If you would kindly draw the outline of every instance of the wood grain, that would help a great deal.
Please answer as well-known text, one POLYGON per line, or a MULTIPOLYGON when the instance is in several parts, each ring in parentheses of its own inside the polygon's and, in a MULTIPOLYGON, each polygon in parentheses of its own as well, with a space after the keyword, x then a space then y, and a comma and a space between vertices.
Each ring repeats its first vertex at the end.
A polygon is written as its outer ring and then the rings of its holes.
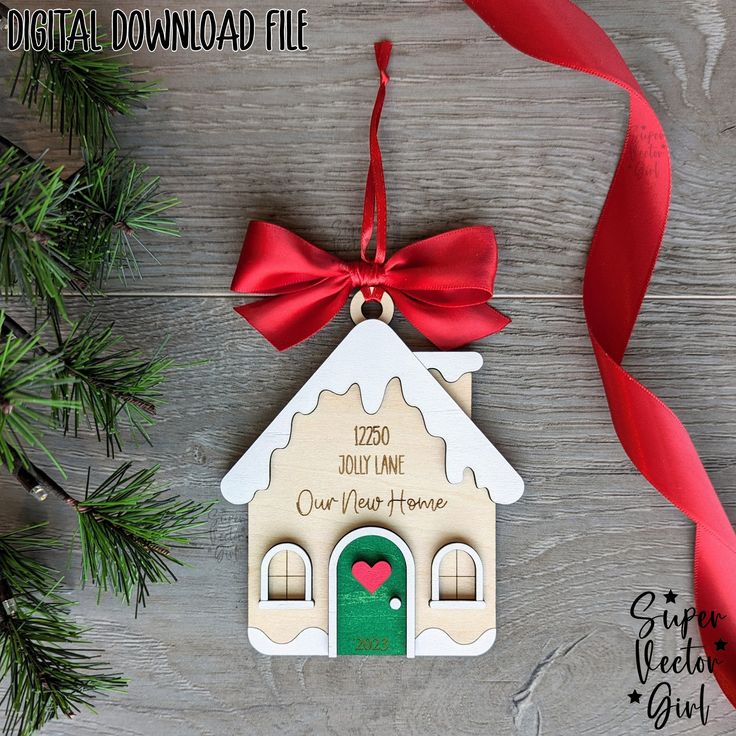
MULTIPOLYGON (((140 618, 111 600, 95 606, 94 591, 77 591, 78 556, 72 555, 67 583, 82 603, 75 612, 112 663, 131 678, 129 693, 101 702, 100 713, 46 728, 47 735, 185 736, 355 733, 634 736, 652 733, 648 720, 625 696, 636 683, 633 655, 635 628, 627 610, 639 591, 672 589, 691 605, 692 526, 634 472, 612 432, 577 298, 585 253, 616 159, 625 125, 624 97, 605 83, 539 64, 508 48, 456 0, 401 1, 316 0, 310 4, 309 54, 138 54, 132 59, 168 87, 137 118, 119 123, 121 142, 162 176, 168 190, 180 197, 181 239, 154 243, 156 261, 143 259, 143 281, 118 288, 139 293, 99 302, 98 311, 146 350, 168 333, 172 353, 191 366, 172 375, 153 445, 125 448, 138 463, 162 463, 162 475, 177 492, 199 499, 217 499, 220 478, 349 329, 345 315, 303 346, 278 355, 231 311, 236 299, 214 296, 227 290, 247 219, 269 217, 343 256, 355 254, 367 157, 366 130, 375 89, 371 44, 381 36, 394 39, 393 81, 382 131, 395 247, 455 225, 488 221, 495 226, 502 249, 497 292, 537 298, 499 298, 496 305, 515 320, 504 333, 478 346, 487 361, 475 384, 474 419, 525 478, 528 491, 520 503, 498 509, 498 641, 488 656, 470 660, 272 659, 255 654, 246 640, 246 512, 220 501, 176 586, 158 588, 140 618)), ((736 118, 734 95, 736 6, 726 0, 662 0, 658 3, 580 0, 612 36, 656 105, 670 139, 675 169, 673 214, 651 293, 677 298, 647 301, 626 365, 674 407, 690 430, 732 519, 736 520, 734 347, 736 342, 735 210, 733 206, 736 118)), ((3 478, 2 529, 48 517, 67 544, 73 541, 73 521, 54 505, 38 505, 3 478)), ((667 733, 725 736, 734 732, 734 713, 710 679, 672 677, 682 692, 694 692, 703 680, 711 710, 708 727, 685 721, 668 726, 667 733)), ((52 444, 63 448, 73 490, 81 488, 88 463, 103 471, 114 466, 89 436, 52 444)), ((1 129, 39 154, 50 138, 15 102, 2 100, 1 129)), ((397 330, 414 349, 427 346, 399 317, 397 330)), ((7 76, 15 63, 5 51, 0 53, 0 75, 7 76)), ((676 654, 675 638, 661 636, 657 642, 676 654)), ((270 4, 257 0, 247 5, 259 16, 270 4)), ((59 147, 49 152, 50 161, 65 158, 59 147)), ((157 0, 147 7, 186 7, 157 0)), ((104 14, 113 3, 93 3, 104 14)))

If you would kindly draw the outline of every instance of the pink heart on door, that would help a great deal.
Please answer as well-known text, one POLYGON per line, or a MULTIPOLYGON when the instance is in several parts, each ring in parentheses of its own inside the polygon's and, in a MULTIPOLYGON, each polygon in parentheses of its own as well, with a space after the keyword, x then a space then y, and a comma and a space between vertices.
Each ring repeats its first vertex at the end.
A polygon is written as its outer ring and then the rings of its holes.
POLYGON ((390 577, 392 570, 391 565, 385 561, 380 561, 372 566, 363 561, 357 561, 352 567, 352 573, 356 580, 367 590, 372 594, 390 577))

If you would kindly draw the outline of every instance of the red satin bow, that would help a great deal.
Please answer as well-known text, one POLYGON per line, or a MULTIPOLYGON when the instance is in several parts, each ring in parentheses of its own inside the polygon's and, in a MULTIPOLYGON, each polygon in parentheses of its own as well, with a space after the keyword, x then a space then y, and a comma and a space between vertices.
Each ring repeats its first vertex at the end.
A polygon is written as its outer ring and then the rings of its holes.
POLYGON ((497 264, 496 240, 492 228, 480 226, 457 229, 410 245, 400 250, 386 262, 387 220, 386 194, 378 135, 378 128, 389 77, 387 71, 391 48, 390 42, 380 42, 375 47, 380 83, 370 125, 370 163, 366 187, 361 238, 361 260, 346 262, 309 243, 288 230, 269 223, 254 221, 249 224, 231 289, 240 293, 270 295, 257 301, 237 307, 237 311, 279 350, 284 350, 308 338, 330 321, 342 307, 353 289, 362 289, 367 300, 379 300, 385 290, 408 320, 440 349, 451 349, 502 330, 510 320, 486 304, 492 296, 497 264), (374 227, 374 212, 377 223, 376 247, 373 260, 369 259, 368 250, 374 227))
POLYGON ((232 286, 238 292, 275 294, 254 302, 237 307, 237 311, 278 349, 283 350, 313 335, 334 317, 344 304, 353 288, 378 287, 386 290, 407 319, 439 348, 449 349, 498 331, 510 320, 485 303, 491 298, 496 265, 496 246, 491 227, 471 227, 452 231, 415 243, 400 250, 384 264, 362 261, 345 262, 304 240, 290 231, 269 223, 255 221, 250 223, 232 286))

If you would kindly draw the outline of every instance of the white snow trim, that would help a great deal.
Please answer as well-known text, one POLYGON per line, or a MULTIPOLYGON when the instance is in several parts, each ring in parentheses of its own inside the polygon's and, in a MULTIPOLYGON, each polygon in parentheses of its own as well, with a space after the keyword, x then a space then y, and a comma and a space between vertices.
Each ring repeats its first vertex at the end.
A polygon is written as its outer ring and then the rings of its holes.
POLYGON ((286 447, 290 440, 293 417, 298 413, 308 414, 315 410, 323 390, 343 395, 354 385, 358 384, 364 409, 369 414, 375 414, 381 406, 389 382, 394 378, 399 378, 405 402, 420 410, 428 433, 446 441, 446 475, 450 483, 461 483, 466 468, 473 470, 477 487, 486 489, 494 503, 511 504, 522 496, 524 481, 394 332, 380 320, 369 319, 355 327, 311 377, 221 481, 221 492, 228 501, 237 504, 249 503, 258 491, 266 489, 270 483, 271 456, 275 450, 286 447))
POLYGON ((443 630, 436 628, 431 628, 423 630, 416 639, 415 650, 415 656, 477 656, 486 653, 494 644, 496 637, 496 628, 487 630, 476 640, 468 644, 461 644, 456 642, 443 630))
POLYGON ((315 627, 308 628, 299 633, 294 639, 286 643, 278 643, 273 641, 260 629, 253 627, 248 627, 248 638, 254 649, 263 654, 270 655, 305 656, 328 656, 328 640, 327 633, 320 629, 315 627))
MULTIPOLYGON (((273 642, 260 628, 248 627, 248 639, 255 650, 268 656, 328 656, 328 634, 315 626, 302 631, 292 641, 285 643, 273 642)), ((473 642, 468 644, 458 644, 443 630, 436 628, 425 629, 415 640, 415 656, 476 656, 486 653, 494 644, 496 636, 496 629, 489 629, 473 642)))
POLYGON ((427 370, 434 369, 439 371, 445 381, 452 383, 458 380, 465 374, 477 371, 483 366, 483 358, 478 352, 437 352, 415 352, 414 355, 427 370))

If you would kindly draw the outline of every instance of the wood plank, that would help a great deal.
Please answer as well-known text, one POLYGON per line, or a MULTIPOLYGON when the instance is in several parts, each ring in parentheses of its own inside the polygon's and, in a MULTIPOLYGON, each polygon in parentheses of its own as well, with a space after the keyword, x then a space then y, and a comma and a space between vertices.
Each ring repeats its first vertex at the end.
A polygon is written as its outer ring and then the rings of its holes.
MULTIPOLYGON (((245 640, 245 511, 219 502, 178 586, 156 589, 150 610, 136 620, 113 600, 95 608, 93 591, 82 591, 78 617, 93 627, 91 637, 132 680, 129 693, 103 702, 100 716, 48 727, 48 734, 339 734, 356 731, 414 734, 650 734, 643 712, 624 698, 636 682, 633 657, 635 629, 627 609, 642 589, 674 589, 691 604, 691 526, 631 469, 612 432, 577 301, 523 301, 497 300, 515 320, 509 330, 480 347, 487 361, 476 394, 475 419, 528 481, 528 493, 518 505, 499 509, 498 641, 489 655, 472 661, 274 660, 256 655, 245 640)), ((496 227, 501 248, 499 293, 564 294, 579 292, 585 251, 616 160, 624 126, 623 96, 604 83, 540 64, 508 48, 455 0, 394 4, 320 0, 310 5, 309 54, 138 53, 133 58, 169 88, 133 121, 120 121, 121 143, 161 174, 168 189, 181 197, 182 239, 154 244, 159 263, 143 259, 144 281, 123 287, 147 293, 192 290, 211 292, 227 290, 247 219, 275 219, 347 258, 355 255, 366 161, 366 126, 376 86, 370 44, 386 35, 396 41, 391 92, 382 130, 395 246, 456 225, 488 221, 496 227)), ((735 295, 733 184, 736 109, 732 93, 736 8, 723 2, 626 3, 585 0, 579 3, 611 33, 664 120, 675 164, 673 215, 652 293, 735 295)), ((153 447, 135 447, 128 455, 140 462, 162 462, 162 474, 178 492, 202 499, 216 497, 219 478, 348 330, 345 317, 305 345, 279 356, 230 312, 234 299, 112 299, 100 306, 142 348, 172 332, 171 349, 184 361, 211 360, 180 372, 172 379, 153 447)), ((627 364, 678 411, 691 431, 732 518, 736 519, 733 359, 735 303, 647 303, 627 364)), ((65 542, 72 542, 72 520, 52 505, 37 505, 6 479, 1 529, 50 516, 65 542)), ((734 714, 711 680, 673 678, 679 693, 692 693, 703 680, 712 715, 706 729, 687 721, 667 728, 669 733, 731 734, 734 714)), ((39 154, 51 140, 15 102, 3 100, 0 128, 39 154)), ((89 462, 102 469, 115 467, 88 438, 61 443, 70 468, 69 487, 80 488, 89 462)), ((397 328, 414 348, 427 345, 401 320, 397 328)), ((0 78, 11 74, 14 59, 0 49, 0 78)), ((260 17, 269 4, 259 0, 248 5, 260 17)), ((152 10, 186 5, 154 0, 152 10)), ((104 15, 113 3, 86 3, 104 15)), ((676 655, 675 638, 657 640, 676 655)), ((53 162, 67 158, 58 147, 48 154, 53 162)), ((75 554, 68 583, 74 587, 75 554)))
MULTIPOLYGON (((624 96, 604 82, 544 65, 513 51, 456 0, 371 4, 321 0, 309 5, 309 53, 266 53, 259 41, 249 53, 139 52, 132 59, 166 87, 139 116, 118 124, 122 144, 161 175, 167 189, 183 200, 177 214, 183 233, 181 240, 158 240, 151 246, 158 262, 141 255, 144 280, 120 288, 150 292, 180 290, 227 290, 248 219, 273 219, 344 257, 356 257, 367 155, 367 126, 376 86, 371 44, 384 36, 395 40, 391 87, 382 133, 391 211, 390 239, 394 248, 451 227, 486 222, 496 227, 501 250, 498 293, 579 294, 586 250, 617 159, 625 124, 624 96)), ((580 4, 609 31, 654 102, 669 135, 675 166, 673 215, 652 293, 736 295, 736 263, 732 247, 736 218, 731 202, 736 160, 736 104, 732 92, 736 47, 725 40, 736 31, 736 5, 665 0, 655 4, 586 0, 580 4)), ((49 146, 49 135, 29 122, 29 114, 12 101, 3 103, 2 129, 37 154, 49 146)), ((106 17, 119 3, 84 3, 106 17)), ((13 59, 1 52, 0 77, 12 74, 13 59)), ((148 4, 152 11, 189 6, 157 0, 148 4)), ((256 0, 248 5, 259 19, 271 4, 256 0)), ((208 6, 220 12, 227 6, 218 0, 208 6)), ((59 145, 49 160, 64 156, 59 145)))
MULTIPOLYGON (((497 306, 515 319, 507 331, 477 346, 487 362, 476 378, 474 419, 528 482, 526 496, 512 507, 498 506, 498 642, 483 658, 411 661, 350 658, 339 660, 269 658, 254 654, 246 640, 246 510, 219 502, 204 535, 185 556, 195 566, 182 572, 180 585, 155 589, 149 609, 136 620, 114 600, 94 607, 94 591, 73 592, 83 600, 75 615, 93 627, 91 638, 132 681, 129 692, 102 702, 98 719, 84 714, 72 724, 51 725, 44 733, 197 736, 222 733, 287 734, 399 733, 404 734, 601 734, 626 736, 652 733, 642 707, 630 706, 625 694, 637 683, 633 656, 636 626, 627 611, 635 595, 649 588, 661 593, 672 587, 685 605, 691 604, 692 526, 636 474, 622 453, 610 425, 578 301, 499 300, 497 306)), ((169 332, 169 350, 185 363, 209 359, 176 373, 170 381, 153 448, 139 447, 125 454, 141 462, 162 462, 162 474, 177 492, 202 500, 217 498, 219 479, 349 329, 344 314, 315 338, 284 354, 277 354, 233 313, 228 299, 130 299, 118 297, 98 304, 103 319, 114 319, 133 344, 148 348, 169 332)), ((666 303, 648 302, 632 345, 628 366, 673 405, 689 427, 731 516, 736 521, 736 477, 733 466, 736 401, 732 359, 736 333, 736 304, 725 303, 705 313, 706 302, 666 303)), ((670 677, 679 694, 692 694, 704 681, 711 719, 706 729, 686 720, 667 727, 668 733, 724 736, 733 732, 733 711, 709 678, 670 677)), ((72 541, 71 519, 50 500, 43 506, 20 494, 5 478, 2 529, 50 516, 65 542, 72 541)), ((70 471, 69 486, 78 488, 88 464, 114 466, 88 438, 61 442, 70 471)), ((395 327, 413 348, 426 348, 425 342, 399 317, 395 327)), ((674 656, 679 645, 673 636, 659 636, 656 643, 674 656)), ((69 582, 73 589, 78 556, 74 554, 69 582)))

